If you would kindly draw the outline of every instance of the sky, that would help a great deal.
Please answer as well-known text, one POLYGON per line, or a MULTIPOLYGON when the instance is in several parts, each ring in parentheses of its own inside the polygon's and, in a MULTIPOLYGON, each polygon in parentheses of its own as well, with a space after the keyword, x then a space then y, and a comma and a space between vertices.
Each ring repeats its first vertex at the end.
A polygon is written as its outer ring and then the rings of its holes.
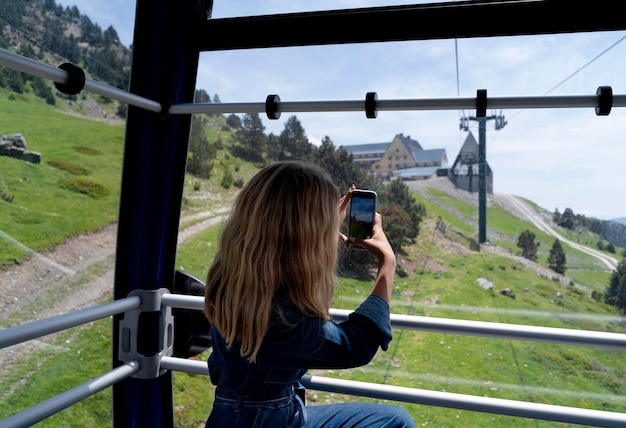
MULTIPOLYGON (((278 94, 282 101, 325 101, 364 100, 367 92, 376 92, 379 100, 475 98, 477 89, 486 89, 488 97, 567 96, 595 95, 599 86, 611 86, 615 95, 626 94, 626 31, 556 35, 502 37, 244 50, 201 53, 196 89, 204 89, 212 97, 217 94, 222 103, 264 102, 268 94, 278 94)), ((549 211, 571 209, 576 213, 601 219, 626 218, 626 107, 614 107, 608 116, 597 116, 593 107, 579 108, 547 108, 488 110, 487 115, 504 115, 508 125, 495 131, 494 121, 488 121, 486 127, 486 157, 494 175, 494 192, 514 195, 529 199, 549 211)), ((311 142, 316 144, 327 135, 337 147, 358 144, 389 142, 399 133, 417 140, 424 149, 445 148, 451 166, 468 134, 458 126, 462 116, 475 116, 476 112, 451 110, 421 111, 379 111, 376 119, 366 119, 364 112, 339 112, 283 113, 278 121, 261 115, 266 133, 280 134, 288 118, 296 115, 311 142)), ((311 11, 320 10, 416 3, 425 1, 265 0, 214 0, 212 18, 311 11)), ((77 8, 104 29, 113 25, 125 46, 132 44, 135 2, 128 0, 63 0, 56 3, 77 8)), ((470 132, 479 140, 478 123, 470 120, 470 132)))

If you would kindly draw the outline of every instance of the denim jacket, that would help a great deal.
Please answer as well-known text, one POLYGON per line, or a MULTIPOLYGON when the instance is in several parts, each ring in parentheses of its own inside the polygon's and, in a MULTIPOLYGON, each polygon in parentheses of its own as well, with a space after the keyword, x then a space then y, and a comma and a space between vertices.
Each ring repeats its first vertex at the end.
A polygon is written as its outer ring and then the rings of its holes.
POLYGON ((268 330, 254 364, 241 357, 236 343, 228 350, 224 339, 216 329, 212 329, 212 345, 213 351, 208 360, 211 381, 216 387, 216 397, 206 426, 217 427, 226 426, 230 428, 272 426, 298 427, 303 425, 306 418, 303 404, 293 392, 300 378, 310 369, 334 369, 356 367, 368 364, 376 353, 379 347, 386 351, 391 340, 390 310, 386 300, 371 294, 345 321, 338 323, 316 317, 308 317, 285 303, 278 303, 278 310, 273 312, 268 330))

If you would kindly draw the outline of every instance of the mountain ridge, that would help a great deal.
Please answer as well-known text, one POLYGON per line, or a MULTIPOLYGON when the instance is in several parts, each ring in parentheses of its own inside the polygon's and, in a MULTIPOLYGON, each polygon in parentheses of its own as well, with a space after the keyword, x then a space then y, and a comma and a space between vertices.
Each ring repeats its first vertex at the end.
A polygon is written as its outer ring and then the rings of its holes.
MULTIPOLYGON (((104 30, 87 16, 80 13, 76 6, 64 8, 53 0, 36 1, 16 0, 0 0, 0 48, 56 67, 65 62, 70 62, 82 68, 85 72, 86 76, 115 87, 126 90, 129 86, 131 59, 131 51, 122 44, 116 31, 112 26, 104 30)), ((47 103, 64 109, 74 114, 80 114, 98 120, 109 120, 114 116, 121 120, 125 118, 126 106, 121 103, 92 94, 65 95, 57 91, 52 82, 3 67, 0 71, 0 88, 5 88, 16 94, 32 92, 47 103)))

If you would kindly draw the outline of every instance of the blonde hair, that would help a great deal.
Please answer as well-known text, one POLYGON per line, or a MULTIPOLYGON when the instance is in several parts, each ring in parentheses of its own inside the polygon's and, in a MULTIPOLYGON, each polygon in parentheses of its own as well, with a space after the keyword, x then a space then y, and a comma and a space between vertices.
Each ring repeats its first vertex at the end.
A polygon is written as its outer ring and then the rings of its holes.
POLYGON ((273 299, 278 292, 305 315, 328 318, 329 310, 335 287, 335 278, 339 224, 338 206, 340 194, 327 172, 317 165, 296 161, 274 163, 259 171, 238 194, 232 211, 225 223, 218 242, 218 251, 208 272, 206 284, 204 313, 225 339, 229 348, 236 341, 240 342, 240 354, 251 362, 255 361, 271 317, 273 299))

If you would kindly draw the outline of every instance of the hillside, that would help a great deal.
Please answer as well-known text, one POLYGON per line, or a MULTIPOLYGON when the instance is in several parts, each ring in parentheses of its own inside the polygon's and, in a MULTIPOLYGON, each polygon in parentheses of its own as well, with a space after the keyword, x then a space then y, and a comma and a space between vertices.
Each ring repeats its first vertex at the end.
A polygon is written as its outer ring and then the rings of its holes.
MULTIPOLYGON (((87 77, 126 90, 129 85, 131 58, 131 51, 122 45, 115 29, 111 27, 104 29, 86 15, 81 14, 77 6, 64 8, 53 0, 38 1, 16 0, 0 0, 0 48, 5 49, 56 67, 65 62, 71 62, 83 68, 87 77)), ((0 89, 5 88, 16 94, 32 93, 46 103, 69 112, 100 120, 117 121, 125 117, 126 106, 114 101, 87 93, 71 96, 59 93, 51 82, 19 72, 15 72, 3 67, 0 71, 0 89)))
MULTIPOLYGON (((603 238, 584 228, 574 231, 560 227, 552 222, 552 214, 529 201, 510 195, 496 193, 487 197, 487 236, 488 244, 481 246, 480 252, 502 255, 516 261, 548 278, 552 278, 562 284, 575 284, 583 289, 602 293, 608 284, 608 276, 616 267, 622 256, 597 249, 596 243, 603 238), (566 254, 569 267, 563 276, 547 268, 548 251, 556 238, 567 246, 566 254), (521 249, 517 247, 517 239, 522 231, 527 229, 535 233, 540 244, 537 263, 521 257, 521 249)), ((431 180, 406 182, 410 189, 418 195, 418 199, 425 199, 442 212, 441 216, 448 223, 446 235, 463 244, 475 249, 478 224, 478 195, 458 189, 446 178, 436 178, 431 180)))
MULTIPOLYGON (((531 262, 517 255, 511 238, 518 227, 532 227, 520 206, 512 204, 506 195, 494 195, 489 202, 489 209, 498 213, 491 218, 488 235, 493 244, 482 246, 478 252, 469 244, 475 233, 475 196, 452 187, 444 180, 411 183, 411 188, 429 208, 417 243, 399 258, 401 276, 397 277, 392 306, 394 313, 576 328, 604 331, 623 331, 615 312, 590 297, 593 291, 601 292, 606 285, 607 269, 590 255, 567 249, 572 275, 562 276, 550 271, 542 260, 531 262), (485 282, 493 285, 492 291, 483 289, 485 282), (501 294, 504 289, 512 291, 512 296, 501 294)), ((319 375, 446 391, 585 407, 624 412, 626 405, 620 398, 626 393, 626 384, 620 377, 623 358, 619 352, 512 342, 405 331, 396 335, 389 351, 376 358, 366 369, 315 373, 319 375)), ((70 238, 50 251, 34 254, 19 264, 0 270, 0 323, 5 326, 79 309, 111 298, 113 278, 116 228, 114 224, 97 231, 70 238)), ((0 406, 0 419, 33 401, 34 389, 64 390, 53 381, 65 367, 80 364, 89 351, 85 344, 106 339, 109 322, 104 326, 82 329, 57 338, 49 337, 0 351, 0 380, 9 387, 2 397, 5 404, 0 406), (35 370, 46 379, 46 385, 25 381, 21 372, 35 370)), ((219 223, 236 189, 217 197, 194 198, 194 209, 184 212, 181 222, 177 267, 202 278, 213 249, 206 242, 214 242, 219 223)), ((212 390, 205 377, 176 373, 176 415, 181 427, 199 426, 208 413, 212 390)), ((495 427, 511 427, 511 418, 425 406, 408 407, 416 419, 438 426, 451 426, 461 418, 466 426, 477 426, 486 422, 495 427)), ((104 399, 82 403, 51 418, 51 427, 100 416, 92 426, 101 426, 109 418, 110 400, 104 399)), ((371 287, 370 281, 342 280, 333 307, 352 308, 371 287)), ((90 358, 92 370, 107 370, 110 352, 105 341, 97 358, 90 358)), ((307 399, 311 404, 350 399, 336 394, 310 392, 307 399)), ((536 427, 535 422, 515 419, 517 427, 536 427)), ((535 210, 532 204, 521 201, 525 209, 535 210)), ((542 244, 553 238, 541 235, 542 244)), ((189 187, 186 198, 197 192, 189 187)))
MULTIPOLYGON (((615 270, 620 256, 613 254, 599 251, 593 246, 581 245, 568 239, 563 235, 568 235, 576 241, 583 239, 590 243, 594 236, 601 241, 601 237, 585 230, 577 231, 568 231, 555 224, 550 213, 529 201, 531 204, 526 204, 523 199, 512 195, 496 193, 488 196, 488 205, 487 209, 497 207, 501 208, 519 220, 520 224, 523 222, 531 224, 542 232, 560 240, 577 249, 590 255, 597 260, 601 269, 615 270)), ((474 207, 477 205, 478 195, 463 191, 457 188, 446 178, 437 178, 421 182, 407 182, 410 189, 419 195, 441 205, 428 189, 437 189, 442 191, 454 198, 474 207)), ((488 241, 493 242, 504 240, 516 244, 513 240, 516 236, 506 236, 496 229, 487 224, 487 233, 488 241)), ((476 224, 478 219, 465 217, 466 221, 472 224, 476 224)), ((485 249, 494 249, 499 247, 488 245, 485 249)), ((462 213, 456 213, 457 216, 462 217, 462 213)))
MULTIPOLYGON (((31 149, 44 153, 41 164, 35 165, 0 157, 0 192, 11 195, 10 201, 0 199, 0 324, 0 329, 109 301, 112 295, 124 127, 115 106, 86 94, 73 99, 54 94, 56 104, 44 103, 36 81, 25 81, 21 94, 14 86, 20 82, 4 80, 8 86, 0 89, 0 121, 3 133, 23 132, 31 149), (103 190, 102 194, 83 194, 84 187, 103 190)), ((625 325, 616 310, 602 302, 610 274, 623 254, 598 249, 598 243, 613 239, 604 229, 564 228, 554 223, 552 213, 521 197, 501 194, 488 195, 488 245, 477 245, 477 194, 460 191, 444 177, 431 180, 405 182, 427 210, 416 241, 398 255, 399 267, 394 286, 392 309, 393 313, 625 333, 625 325), (537 262, 522 258, 516 240, 525 229, 534 232, 540 245, 537 262), (565 274, 558 274, 547 267, 548 252, 556 238, 563 243, 568 264, 565 274)), ((324 371, 321 375, 476 395, 626 412, 626 390, 622 351, 408 331, 395 332, 391 348, 362 370, 324 371)), ((0 407, 0 419, 109 369, 111 352, 110 319, 0 351, 0 407)), ((211 159, 210 178, 186 177, 181 218, 176 267, 202 279, 214 252, 219 224, 237 192, 237 186, 224 187, 224 178, 244 183, 259 167, 236 157, 229 150, 234 132, 222 115, 208 116, 203 134, 217 149, 211 159)), ((10 49, 47 55, 53 64, 66 60, 52 50, 39 48, 44 39, 24 28, 58 27, 81 48, 79 62, 94 60, 92 52, 127 55, 123 47, 83 41, 85 27, 91 21, 72 9, 59 9, 52 1, 1 1, 18 19, 3 27, 2 38, 10 49)), ((176 426, 185 427, 202 426, 213 394, 206 377, 175 373, 176 426)), ((511 418, 425 406, 408 406, 419 425, 511 427, 511 418)), ((107 426, 110 422, 110 400, 107 391, 57 415, 46 426, 107 426)), ((372 281, 341 277, 332 307, 353 309, 370 290, 372 281)), ((310 404, 353 400, 349 397, 308 391, 310 404)), ((515 427, 561 426, 515 419, 515 427)), ((114 30, 95 32, 114 41, 114 30)), ((101 70, 90 69, 91 74, 106 82, 101 70)))

